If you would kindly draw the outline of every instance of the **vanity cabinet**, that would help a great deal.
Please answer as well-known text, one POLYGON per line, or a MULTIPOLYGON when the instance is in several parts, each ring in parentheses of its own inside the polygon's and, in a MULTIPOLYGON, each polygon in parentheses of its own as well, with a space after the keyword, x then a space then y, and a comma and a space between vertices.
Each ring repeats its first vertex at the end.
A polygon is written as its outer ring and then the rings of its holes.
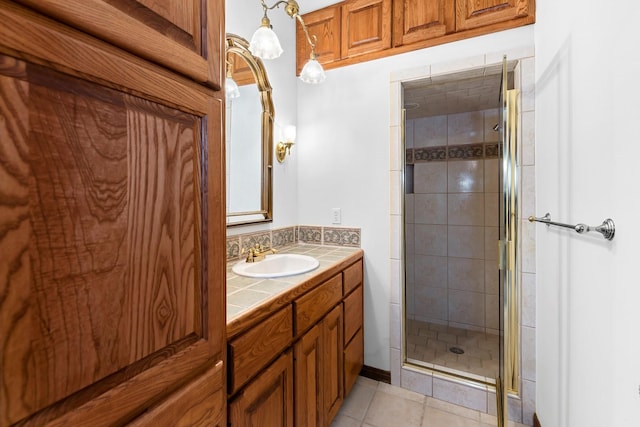
MULTIPOLYGON (((221 94, 182 75, 79 30, 81 23, 60 22, 14 2, 0 0, 0 134, 0 272, 0 396, 0 426, 152 425, 226 425, 225 252, 223 101, 221 94)), ((224 17, 222 2, 211 1, 208 6, 224 17)), ((81 2, 54 2, 81 8, 81 2)), ((113 18, 112 26, 117 27, 121 20, 113 18)))
POLYGON ((224 2, 217 0, 212 1, 190 0, 19 0, 17 1, 39 12, 128 51, 138 56, 157 63, 207 85, 219 89, 222 81, 221 53, 224 45, 223 21, 224 17, 224 2))
POLYGON ((293 420, 288 414, 295 418, 295 426, 329 426, 340 408, 346 395, 353 385, 363 365, 362 327, 363 323, 362 312, 362 257, 316 285, 295 295, 289 304, 244 330, 237 332, 229 341, 230 372, 229 377, 229 419, 232 426, 256 425, 249 420, 256 419, 269 420, 269 426, 288 426, 293 420), (292 374, 282 358, 290 359, 292 366, 292 374), (290 399, 284 400, 288 393, 294 393, 290 399))

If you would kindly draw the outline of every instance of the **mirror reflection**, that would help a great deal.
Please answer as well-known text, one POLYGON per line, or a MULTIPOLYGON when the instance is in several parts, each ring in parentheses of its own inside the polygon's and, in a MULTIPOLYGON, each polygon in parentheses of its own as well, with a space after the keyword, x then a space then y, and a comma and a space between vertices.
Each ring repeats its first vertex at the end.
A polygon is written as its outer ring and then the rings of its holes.
POLYGON ((263 65, 260 59, 253 56, 248 49, 248 41, 238 36, 227 34, 226 47, 226 62, 227 78, 225 89, 227 97, 226 110, 226 136, 227 226, 272 221, 271 155, 273 124, 273 105, 271 95, 271 88, 263 65))

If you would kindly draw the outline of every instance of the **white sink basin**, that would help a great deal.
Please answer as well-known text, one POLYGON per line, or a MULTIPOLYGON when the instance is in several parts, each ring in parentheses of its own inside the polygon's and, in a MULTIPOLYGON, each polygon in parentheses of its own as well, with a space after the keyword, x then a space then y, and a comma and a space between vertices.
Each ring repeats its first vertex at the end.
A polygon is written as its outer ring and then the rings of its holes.
POLYGON ((305 273, 315 269, 319 266, 319 261, 311 256, 295 254, 275 254, 271 255, 266 255, 265 260, 248 263, 244 260, 236 264, 232 267, 232 271, 237 274, 243 276, 261 278, 271 278, 287 276, 305 273))

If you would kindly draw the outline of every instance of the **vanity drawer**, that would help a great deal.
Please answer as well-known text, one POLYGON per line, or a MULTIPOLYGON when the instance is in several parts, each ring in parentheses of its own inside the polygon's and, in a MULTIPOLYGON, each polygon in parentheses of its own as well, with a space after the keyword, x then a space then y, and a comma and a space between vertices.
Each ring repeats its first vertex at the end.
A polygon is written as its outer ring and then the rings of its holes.
POLYGON ((348 267, 343 271, 344 285, 344 295, 348 294, 359 285, 363 282, 363 267, 362 260, 360 260, 348 267))
POLYGON ((313 325, 319 320, 333 307, 341 301, 342 297, 342 275, 339 274, 326 281, 310 292, 294 301, 296 325, 296 335, 300 334, 313 325))
POLYGON ((363 313, 363 290, 362 286, 358 286, 355 291, 344 299, 344 344, 347 344, 362 325, 363 313))
POLYGON ((246 333, 233 340, 229 344, 230 373, 229 380, 229 393, 233 393, 260 371, 275 357, 291 344, 293 336, 293 313, 291 305, 287 305, 284 309, 271 316, 261 323, 253 327, 246 333))

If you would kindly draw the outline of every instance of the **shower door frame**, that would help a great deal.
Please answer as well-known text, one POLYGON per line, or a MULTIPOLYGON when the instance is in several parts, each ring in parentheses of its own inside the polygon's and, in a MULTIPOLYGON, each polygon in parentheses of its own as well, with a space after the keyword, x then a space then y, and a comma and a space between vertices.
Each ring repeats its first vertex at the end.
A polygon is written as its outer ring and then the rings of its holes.
MULTIPOLYGON (((393 278, 391 308, 392 319, 391 364, 391 380, 393 384, 481 411, 495 414, 495 386, 472 379, 449 374, 406 362, 405 306, 404 299, 405 286, 404 279, 404 251, 402 242, 404 238, 404 194, 403 190, 404 154, 402 141, 404 128, 401 114, 403 83, 431 77, 429 68, 418 67, 410 70, 404 70, 391 77, 392 106, 391 129, 393 152, 390 165, 392 196, 391 229, 392 245, 391 257, 393 278), (443 387, 462 387, 478 397, 478 402, 460 401, 454 396, 445 396, 443 387)), ((515 381, 518 390, 511 388, 508 398, 509 413, 521 414, 525 419, 529 419, 535 407, 535 373, 530 367, 535 354, 535 325, 531 307, 535 302, 535 290, 532 286, 535 282, 535 265, 533 261, 535 239, 528 229, 526 222, 519 222, 519 234, 525 233, 523 243, 518 243, 528 260, 524 264, 525 268, 517 271, 518 281, 527 275, 527 290, 522 302, 528 301, 529 307, 522 316, 528 316, 525 328, 528 334, 525 340, 519 339, 517 362, 513 367, 520 379, 515 381), (524 351, 528 354, 525 361, 529 365, 523 365, 524 351), (527 373, 522 377, 520 371, 527 373)), ((526 136, 521 144, 525 144, 525 168, 529 181, 525 186, 528 192, 525 196, 527 209, 531 209, 534 187, 533 174, 535 163, 532 155, 535 144, 534 133, 532 128, 534 105, 532 101, 534 84, 533 75, 534 52, 532 48, 519 48, 510 52, 512 62, 521 64, 524 60, 526 68, 519 66, 514 70, 518 89, 525 90, 525 105, 521 110, 527 117, 526 136)), ((475 67, 487 69, 501 66, 502 53, 496 53, 485 56, 484 67, 480 64, 475 67)), ((458 67, 453 62, 445 74, 455 74, 471 70, 458 67)), ((517 116, 517 122, 524 121, 524 116, 517 116)), ((523 326, 514 329, 519 333, 523 326)), ((515 419, 523 419, 518 414, 515 419)))

